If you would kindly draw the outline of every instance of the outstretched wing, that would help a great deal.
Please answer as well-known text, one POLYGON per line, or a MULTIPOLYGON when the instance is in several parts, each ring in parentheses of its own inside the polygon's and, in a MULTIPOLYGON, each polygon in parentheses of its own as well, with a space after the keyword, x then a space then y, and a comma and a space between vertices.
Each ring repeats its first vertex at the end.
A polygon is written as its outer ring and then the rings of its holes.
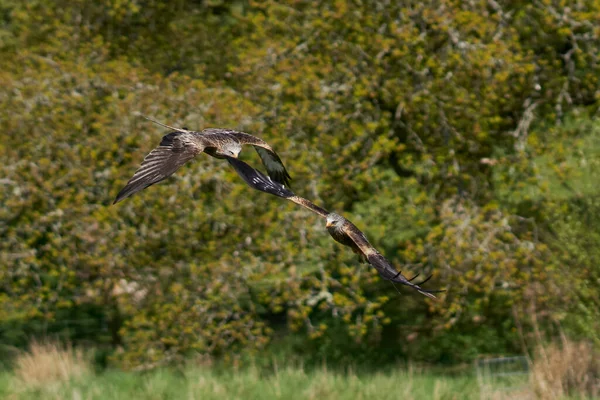
POLYGON ((428 290, 422 289, 419 285, 424 283, 432 277, 428 278, 418 284, 413 283, 402 275, 401 272, 395 270, 391 263, 370 244, 363 233, 351 223, 344 224, 344 231, 348 236, 358 247, 364 255, 369 263, 371 265, 377 270, 381 277, 392 282, 408 286, 416 290, 420 293, 431 298, 437 298, 431 293, 442 292, 444 290, 428 290))
POLYGON ((153 150, 146 156, 141 165, 127 184, 118 194, 113 204, 114 204, 170 176, 184 164, 198 154, 202 152, 205 146, 202 137, 194 132, 187 132, 177 131, 166 134, 157 148, 153 150))
POLYGON ((271 194, 280 197, 287 199, 296 195, 293 192, 280 183, 274 181, 257 170, 251 167, 246 163, 234 157, 226 156, 227 159, 234 168, 240 177, 251 187, 257 190, 271 194))
POLYGON ((261 139, 252 135, 246 133, 233 131, 235 132, 228 132, 235 137, 241 144, 246 144, 253 145, 261 159, 270 177, 275 181, 286 186, 290 186, 290 182, 291 178, 279 156, 273 150, 268 144, 261 139))
POLYGON ((306 199, 296 195, 282 184, 274 181, 259 171, 251 167, 246 163, 236 158, 226 156, 227 159, 234 168, 240 177, 251 187, 257 190, 264 192, 283 198, 287 199, 306 208, 323 217, 326 217, 329 212, 318 206, 306 199))

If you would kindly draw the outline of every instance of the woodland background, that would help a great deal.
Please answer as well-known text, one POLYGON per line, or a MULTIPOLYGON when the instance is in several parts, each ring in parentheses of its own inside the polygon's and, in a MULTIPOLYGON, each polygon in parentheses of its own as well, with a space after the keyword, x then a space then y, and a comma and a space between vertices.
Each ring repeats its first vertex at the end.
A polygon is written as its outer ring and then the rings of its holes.
MULTIPOLYGON (((150 368, 201 356, 239 363, 252 354, 297 356, 308 362, 384 364, 405 360, 435 364, 461 364, 477 357, 528 353, 531 344, 562 335, 600 345, 600 208, 599 163, 600 0, 283 1, 43 0, 0 0, 0 338, 2 358, 39 336, 97 348, 99 361, 123 368, 150 368), (427 287, 448 289, 437 303, 401 287, 402 295, 328 235, 320 218, 288 202, 249 189, 225 162, 202 155, 167 180, 113 206, 112 201, 148 152, 158 144, 164 130, 139 117, 140 113, 175 126, 236 128, 262 137, 279 153, 291 174, 293 191, 351 219, 394 264, 407 275, 434 273, 427 287)), ((262 169, 254 150, 244 149, 241 158, 262 169)))

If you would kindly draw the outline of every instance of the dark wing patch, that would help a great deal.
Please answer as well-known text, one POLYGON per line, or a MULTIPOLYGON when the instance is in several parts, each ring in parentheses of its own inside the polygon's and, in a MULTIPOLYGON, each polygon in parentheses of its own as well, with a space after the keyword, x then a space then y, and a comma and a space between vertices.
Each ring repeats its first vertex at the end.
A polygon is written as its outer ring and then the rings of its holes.
POLYGON ((274 181, 257 170, 251 167, 246 163, 238 159, 227 156, 226 158, 236 171, 241 178, 251 187, 257 190, 271 194, 283 198, 288 198, 295 196, 293 192, 280 183, 274 181))
POLYGON ((251 167, 246 163, 236 158, 226 156, 227 159, 234 168, 238 174, 251 188, 277 196, 283 198, 287 199, 306 208, 319 215, 325 217, 330 213, 306 199, 305 199, 294 194, 290 189, 266 176, 259 171, 251 167))
POLYGON ((420 293, 430 298, 436 299, 436 296, 432 294, 445 291, 443 290, 425 290, 418 285, 424 283, 432 277, 427 278, 422 282, 415 284, 411 282, 398 271, 396 271, 388 260, 384 256, 379 253, 374 253, 367 256, 367 261, 377 270, 381 277, 392 282, 401 284, 412 288, 416 290, 420 293))
POLYGON ((270 177, 274 180, 284 185, 290 186, 290 182, 291 178, 279 156, 273 151, 263 147, 256 145, 254 147, 261 159, 270 177))
POLYGON ((113 204, 114 204, 154 184, 163 180, 172 174, 188 161, 193 158, 203 150, 203 146, 196 136, 190 133, 176 132, 171 132, 163 137, 159 146, 148 154, 143 161, 140 167, 122 190, 118 194, 113 204))

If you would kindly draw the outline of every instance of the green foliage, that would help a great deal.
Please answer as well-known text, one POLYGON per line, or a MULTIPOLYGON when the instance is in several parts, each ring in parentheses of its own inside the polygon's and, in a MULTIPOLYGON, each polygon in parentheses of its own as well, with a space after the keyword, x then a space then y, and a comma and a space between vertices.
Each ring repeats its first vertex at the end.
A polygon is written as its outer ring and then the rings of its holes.
POLYGON ((558 261, 562 267, 561 272, 565 278, 561 290, 565 304, 561 309, 560 319, 564 328, 573 335, 591 339, 598 345, 600 344, 600 303, 598 295, 598 285, 600 281, 600 269, 598 265, 600 232, 599 228, 600 199, 597 195, 583 198, 574 198, 562 205, 563 209, 556 212, 556 219, 552 227, 551 236, 547 239, 555 249, 555 253, 560 256, 558 261))
MULTIPOLYGON (((397 357, 449 362, 467 361, 480 353, 520 352, 523 333, 536 322, 544 329, 561 320, 581 336, 594 336, 598 311, 598 274, 593 249, 598 241, 593 220, 581 222, 596 209, 595 159, 599 145, 590 116, 597 104, 600 3, 589 0, 570 8, 558 2, 453 1, 397 2, 250 2, 27 1, 0 0, 0 119, 3 129, 0 151, 0 342, 22 346, 29 335, 52 334, 114 346, 114 360, 131 369, 175 362, 197 353, 239 360, 241 351, 257 352, 273 339, 294 331, 299 352, 317 358, 393 361, 397 357), (434 273, 430 286, 449 289, 434 303, 400 287, 401 295, 327 235, 323 222, 311 213, 247 188, 225 163, 202 155, 168 180, 111 207, 110 202, 163 132, 138 116, 139 112, 173 125, 199 129, 210 126, 231 127, 260 135, 275 148, 291 171, 295 192, 351 218, 392 262, 405 273, 434 273), (65 320, 83 321, 65 328, 65 320), (532 308, 541 319, 530 320, 532 308)), ((247 149, 241 155, 255 165, 259 159, 247 149)))

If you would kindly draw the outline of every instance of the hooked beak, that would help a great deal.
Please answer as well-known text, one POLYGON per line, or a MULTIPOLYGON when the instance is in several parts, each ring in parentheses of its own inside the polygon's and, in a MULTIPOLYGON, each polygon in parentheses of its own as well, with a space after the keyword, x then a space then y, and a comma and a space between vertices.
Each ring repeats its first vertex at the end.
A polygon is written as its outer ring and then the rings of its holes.
POLYGON ((327 221, 326 224, 326 228, 328 228, 333 225, 331 222, 327 221))

